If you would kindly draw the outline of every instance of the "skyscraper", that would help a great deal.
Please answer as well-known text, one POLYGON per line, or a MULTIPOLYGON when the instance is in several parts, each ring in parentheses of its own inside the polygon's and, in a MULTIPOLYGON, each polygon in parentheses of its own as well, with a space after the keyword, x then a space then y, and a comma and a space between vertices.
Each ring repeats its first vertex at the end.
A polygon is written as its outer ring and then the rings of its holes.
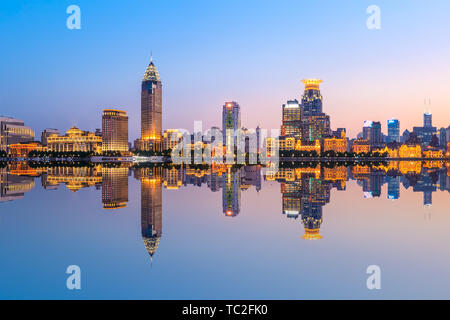
POLYGON ((437 133, 437 128, 432 126, 432 114, 427 112, 425 112, 423 117, 424 120, 423 127, 413 127, 413 131, 417 136, 421 143, 422 147, 427 146, 430 144, 433 135, 437 133))
POLYGON ((432 127, 432 114, 429 112, 425 112, 424 115, 424 127, 428 128, 432 127))
POLYGON ((304 94, 303 94, 301 102, 301 122, 302 126, 301 135, 303 141, 311 142, 317 140, 321 140, 325 137, 330 136, 330 120, 329 116, 322 112, 322 96, 320 92, 320 84, 323 80, 315 79, 302 80, 305 86, 304 94))
POLYGON ((371 132, 370 141, 371 145, 376 147, 380 147, 383 143, 382 139, 381 124, 380 122, 373 122, 372 124, 372 128, 371 132))
POLYGON ((290 100, 285 104, 283 104, 282 109, 282 119, 281 136, 292 136, 296 137, 300 139, 301 137, 301 109, 300 105, 297 100, 290 100))
POLYGON ((370 140, 371 136, 372 127, 373 123, 373 121, 367 120, 365 120, 363 124, 362 139, 366 140, 370 140))
POLYGON ((232 143, 231 140, 234 136, 234 145, 236 145, 236 139, 235 134, 236 130, 241 129, 241 123, 240 106, 235 102, 226 102, 223 106, 222 120, 223 140, 223 144, 228 146, 232 143))
POLYGON ((159 74, 151 58, 150 63, 147 68, 142 81, 141 90, 141 137, 140 146, 142 150, 161 151, 162 149, 162 85, 159 74))
POLYGON ((122 153, 128 152, 128 118, 125 111, 118 110, 112 109, 104 109, 102 117, 102 151, 118 151, 122 153))
POLYGON ((314 115, 318 115, 322 113, 322 96, 320 92, 320 84, 324 81, 317 79, 306 79, 302 81, 305 86, 304 94, 303 94, 301 102, 302 108, 302 117, 306 117, 314 115))
POLYGON ((387 142, 400 142, 400 124, 399 120, 395 119, 392 119, 387 121, 388 127, 388 134, 386 143, 387 142))

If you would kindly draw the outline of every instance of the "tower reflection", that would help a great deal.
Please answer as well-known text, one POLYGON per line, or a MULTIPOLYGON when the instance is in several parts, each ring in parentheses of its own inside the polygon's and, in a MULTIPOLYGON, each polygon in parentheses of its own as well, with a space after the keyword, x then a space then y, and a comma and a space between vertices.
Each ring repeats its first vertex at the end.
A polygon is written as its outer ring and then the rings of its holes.
POLYGON ((102 201, 104 209, 116 209, 123 208, 127 206, 128 198, 128 180, 129 166, 123 165, 114 167, 106 166, 102 167, 102 201))
POLYGON ((163 167, 154 167, 152 168, 142 168, 136 170, 135 175, 141 182, 141 231, 144 244, 150 256, 151 261, 159 245, 162 234, 162 183, 163 167))

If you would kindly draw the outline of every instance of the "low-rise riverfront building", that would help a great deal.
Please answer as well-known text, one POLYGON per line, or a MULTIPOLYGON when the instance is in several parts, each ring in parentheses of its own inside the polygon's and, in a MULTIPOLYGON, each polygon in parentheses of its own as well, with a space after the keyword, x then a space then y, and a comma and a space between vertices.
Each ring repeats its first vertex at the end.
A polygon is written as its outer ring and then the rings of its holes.
POLYGON ((66 132, 66 134, 61 136, 56 134, 50 135, 47 139, 48 147, 48 151, 59 152, 85 152, 102 153, 102 137, 94 134, 96 133, 81 130, 74 126, 66 132))

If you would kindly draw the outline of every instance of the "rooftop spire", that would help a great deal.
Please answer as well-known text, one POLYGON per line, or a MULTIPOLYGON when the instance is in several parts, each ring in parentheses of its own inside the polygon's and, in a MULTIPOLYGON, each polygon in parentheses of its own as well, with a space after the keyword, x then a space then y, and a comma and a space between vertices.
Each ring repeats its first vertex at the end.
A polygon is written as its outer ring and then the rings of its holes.
POLYGON ((158 72, 155 66, 154 65, 152 55, 152 51, 151 53, 151 57, 150 62, 147 68, 142 81, 149 81, 160 82, 160 77, 158 72))

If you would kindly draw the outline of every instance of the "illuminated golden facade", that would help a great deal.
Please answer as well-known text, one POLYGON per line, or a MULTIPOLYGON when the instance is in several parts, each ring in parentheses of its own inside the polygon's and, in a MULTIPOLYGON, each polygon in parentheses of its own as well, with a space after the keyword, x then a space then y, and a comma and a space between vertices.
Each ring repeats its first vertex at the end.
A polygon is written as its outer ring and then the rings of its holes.
POLYGON ((398 158, 399 156, 399 149, 395 148, 388 148, 387 146, 383 148, 377 148, 372 150, 374 153, 377 152, 381 154, 387 154, 389 158, 398 158))
POLYGON ((399 157, 402 158, 420 158, 422 157, 422 153, 421 146, 419 145, 409 145, 403 144, 405 145, 400 146, 399 151, 399 157))
POLYGON ((423 157, 426 158, 443 158, 444 156, 442 150, 438 150, 428 149, 423 151, 423 157))
POLYGON ((96 185, 102 183, 102 178, 101 167, 97 166, 93 167, 80 167, 63 166, 59 167, 49 167, 48 170, 45 184, 49 186, 55 186, 64 183, 68 189, 74 192, 86 187, 91 187, 96 185))
POLYGON ((180 168, 172 167, 174 168, 164 168, 163 173, 163 183, 165 188, 168 189, 179 189, 182 185, 182 181, 183 177, 182 172, 182 167, 180 168))
POLYGON ((163 150, 170 150, 174 149, 181 140, 183 136, 183 135, 180 130, 176 129, 166 129, 168 130, 164 131, 163 138, 163 150))
POLYGON ((142 150, 162 151, 162 85, 159 74, 151 58, 150 63, 147 68, 142 81, 141 88, 141 133, 140 146, 142 150))
POLYGON ((104 109, 102 116, 102 152, 112 151, 116 151, 120 152, 124 154, 128 153, 129 149, 128 140, 128 118, 125 111, 118 110, 112 109, 104 109))
POLYGON ((302 144, 302 142, 301 140, 297 140, 296 142, 295 149, 297 151, 306 151, 310 152, 312 151, 316 151, 317 154, 320 154, 321 150, 320 140, 314 140, 316 141, 312 144, 302 144))
POLYGON ((301 81, 304 84, 305 88, 305 90, 320 90, 320 85, 323 81, 324 80, 316 79, 305 79, 301 81))
POLYGON ((9 148, 9 155, 12 157, 27 157, 30 151, 47 151, 46 147, 42 146, 42 144, 38 142, 31 142, 29 143, 25 143, 11 144, 9 148))
POLYGON ((345 138, 338 138, 335 137, 331 138, 325 138, 324 141, 324 146, 323 150, 324 152, 329 151, 333 151, 337 153, 343 153, 347 151, 347 139, 345 138))
POLYGON ((128 174, 129 170, 128 166, 123 166, 119 167, 102 167, 102 199, 103 209, 116 209, 123 208, 127 206, 128 198, 128 174))
POLYGON ((48 151, 59 152, 85 152, 102 153, 102 137, 96 135, 92 132, 83 131, 74 126, 66 132, 66 134, 62 136, 54 134, 50 135, 47 139, 48 147, 48 151))
POLYGON ((0 117, 0 150, 8 151, 10 145, 20 143, 33 141, 35 136, 34 132, 30 127, 24 126, 24 122, 25 121, 8 117, 0 117))
POLYGON ((367 153, 371 151, 371 148, 369 140, 358 138, 353 143, 352 148, 352 152, 359 154, 360 153, 367 153))

